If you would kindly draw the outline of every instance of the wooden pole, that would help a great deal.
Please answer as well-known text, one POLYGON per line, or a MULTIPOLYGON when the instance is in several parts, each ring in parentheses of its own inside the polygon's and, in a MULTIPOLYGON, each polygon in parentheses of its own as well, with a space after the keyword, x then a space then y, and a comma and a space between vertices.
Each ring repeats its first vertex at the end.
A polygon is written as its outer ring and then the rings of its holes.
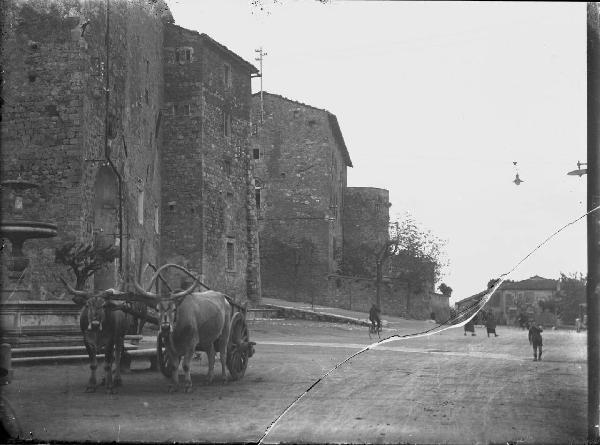
MULTIPOLYGON (((600 416, 600 393, 599 389, 600 377, 600 339, 599 335, 600 321, 600 307, 596 290, 600 282, 600 216, 598 212, 588 214, 587 223, 588 249, 588 272, 586 293, 588 317, 588 437, 589 442, 597 443, 600 436, 599 432, 600 416)), ((599 154, 600 130, 600 107, 598 103, 600 99, 600 82, 598 68, 600 60, 600 41, 599 12, 598 3, 589 2, 587 6, 587 151, 588 158, 587 163, 588 176, 587 193, 587 208, 589 212, 600 204, 600 158, 599 154)))

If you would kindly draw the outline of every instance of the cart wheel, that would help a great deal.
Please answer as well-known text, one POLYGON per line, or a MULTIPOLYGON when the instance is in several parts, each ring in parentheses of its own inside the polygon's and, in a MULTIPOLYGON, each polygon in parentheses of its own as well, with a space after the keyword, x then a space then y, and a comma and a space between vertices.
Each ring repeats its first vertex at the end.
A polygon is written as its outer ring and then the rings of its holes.
POLYGON ((157 359, 160 370, 163 375, 168 378, 171 377, 170 373, 170 369, 168 355, 166 349, 167 348, 168 336, 170 334, 164 334, 163 332, 159 332, 157 338, 157 359))
POLYGON ((254 343, 249 341, 249 332, 244 317, 238 312, 233 317, 231 323, 231 329, 227 354, 227 367, 233 380, 238 380, 244 376, 248 363, 248 359, 252 356, 254 351, 253 347, 254 343))

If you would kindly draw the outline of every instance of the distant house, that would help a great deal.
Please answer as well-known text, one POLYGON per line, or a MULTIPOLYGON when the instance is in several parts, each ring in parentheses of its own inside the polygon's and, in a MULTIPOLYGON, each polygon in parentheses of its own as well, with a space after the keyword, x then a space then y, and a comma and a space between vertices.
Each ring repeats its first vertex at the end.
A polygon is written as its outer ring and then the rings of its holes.
POLYGON ((524 313, 530 318, 549 318, 543 315, 543 311, 539 304, 540 301, 547 301, 552 299, 556 294, 559 289, 559 281, 557 280, 544 278, 536 275, 525 280, 515 282, 513 281, 505 281, 500 287, 488 304, 495 312, 501 312, 508 325, 514 325, 518 324, 517 320, 520 313, 524 313))
MULTIPOLYGON (((469 308, 473 307, 478 304, 485 295, 487 291, 481 291, 481 292, 466 298, 455 303, 455 309, 458 314, 464 313, 468 315, 472 315, 472 312, 464 312, 469 308)), ((476 324, 481 322, 481 317, 478 316, 474 318, 476 324)))
MULTIPOLYGON (((543 278, 537 275, 521 281, 506 280, 495 293, 485 307, 485 311, 493 314, 499 324, 518 325, 518 319, 520 314, 526 315, 530 319, 535 319, 544 324, 552 325, 556 322, 554 314, 544 312, 539 302, 552 300, 555 296, 559 289, 559 280, 543 278)), ((464 308, 478 299, 483 297, 487 291, 483 291, 456 303, 457 310, 464 308)))

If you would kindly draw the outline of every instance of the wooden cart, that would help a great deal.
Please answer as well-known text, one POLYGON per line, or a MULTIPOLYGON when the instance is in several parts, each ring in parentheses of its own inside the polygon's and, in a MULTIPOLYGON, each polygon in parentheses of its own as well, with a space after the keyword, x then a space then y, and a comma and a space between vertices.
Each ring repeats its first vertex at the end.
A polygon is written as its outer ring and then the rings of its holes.
MULTIPOLYGON (((232 307, 231 320, 231 327, 227 351, 226 365, 233 380, 237 380, 243 377, 248 365, 248 359, 253 356, 255 343, 250 341, 249 331, 246 321, 246 309, 245 305, 240 305, 229 298, 227 299, 232 307)), ((164 333, 160 330, 157 336, 157 359, 160 370, 166 377, 170 377, 168 371, 169 367, 168 358, 166 351, 169 333, 164 333)))
MULTIPOLYGON (((254 342, 250 341, 249 331, 246 320, 247 310, 247 304, 240 304, 226 296, 231 308, 231 324, 229 340, 227 350, 226 365, 233 380, 237 380, 243 377, 247 368, 249 358, 254 355, 254 342)), ((152 324, 159 325, 159 319, 147 313, 139 312, 132 303, 146 301, 137 294, 129 292, 125 295, 119 295, 118 299, 126 303, 117 306, 125 312, 142 319, 152 324)), ((157 359, 159 370, 167 377, 171 377, 168 373, 169 367, 169 360, 166 350, 170 333, 164 333, 159 328, 156 345, 157 359)), ((158 279, 171 291, 170 287, 160 274, 160 270, 169 266, 181 270, 196 281, 199 285, 211 290, 200 281, 190 272, 182 266, 172 264, 163 266, 159 269, 149 263, 148 264, 157 274, 158 279)), ((153 279, 149 287, 155 284, 153 279)), ((146 303, 148 307, 155 308, 146 303)))

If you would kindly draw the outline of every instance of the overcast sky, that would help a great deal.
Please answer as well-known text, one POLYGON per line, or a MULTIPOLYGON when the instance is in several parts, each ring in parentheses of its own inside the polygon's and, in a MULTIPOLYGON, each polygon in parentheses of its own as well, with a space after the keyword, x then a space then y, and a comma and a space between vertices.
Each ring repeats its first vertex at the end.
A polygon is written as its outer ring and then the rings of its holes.
MULTIPOLYGON (((168 0, 176 24, 206 33, 258 67, 255 50, 261 46, 268 54, 263 61, 264 89, 333 112, 338 118, 354 167, 348 169, 348 186, 388 188, 390 194, 392 218, 408 212, 426 228, 447 241, 446 251, 449 262, 442 280, 454 289, 452 303, 484 289, 489 279, 506 272, 560 226, 585 213, 586 179, 565 174, 586 158, 586 3, 519 3, 335 1, 325 4, 310 0, 263 0, 264 9, 250 6, 250 0, 168 0), (514 185, 516 160, 522 184, 514 185)), ((560 272, 586 272, 586 219, 568 228, 510 275, 510 279, 523 279, 535 275, 558 279, 560 272)), ((259 91, 259 81, 253 81, 253 92, 259 91)))

